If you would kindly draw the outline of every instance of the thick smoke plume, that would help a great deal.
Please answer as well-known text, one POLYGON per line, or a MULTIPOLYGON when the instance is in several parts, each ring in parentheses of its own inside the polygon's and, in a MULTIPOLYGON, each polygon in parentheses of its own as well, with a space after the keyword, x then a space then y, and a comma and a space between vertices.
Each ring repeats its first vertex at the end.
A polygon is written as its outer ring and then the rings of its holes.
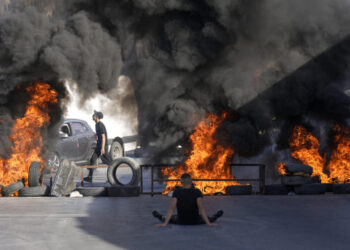
MULTIPOLYGON (((107 92, 116 86, 116 80, 121 71, 131 79, 138 105, 139 134, 143 147, 153 140, 160 149, 167 148, 190 133, 196 124, 196 120, 208 112, 219 113, 225 110, 233 115, 222 130, 225 138, 233 139, 238 153, 245 155, 258 153, 269 141, 256 139, 267 132, 263 130, 271 127, 263 117, 273 117, 275 112, 270 105, 251 105, 243 111, 239 111, 261 93, 293 72, 299 67, 345 38, 350 32, 349 1, 303 0, 287 1, 278 0, 262 1, 222 0, 218 1, 204 0, 111 0, 61 1, 30 1, 11 0, 0 20, 0 72, 2 105, 6 107, 6 96, 20 82, 42 78, 52 78, 59 82, 63 79, 69 79, 77 83, 85 99, 97 91, 107 92), (17 8, 21 8, 21 13, 11 13, 17 8), (28 5, 34 6, 38 10, 30 9, 28 5), (255 148, 250 147, 256 142, 255 148)), ((330 93, 342 93, 343 87, 335 83, 330 93)), ((284 119, 290 119, 304 113, 297 109, 284 119)), ((303 81, 301 74, 296 81, 303 81)), ((292 87, 287 91, 294 92, 292 87)))

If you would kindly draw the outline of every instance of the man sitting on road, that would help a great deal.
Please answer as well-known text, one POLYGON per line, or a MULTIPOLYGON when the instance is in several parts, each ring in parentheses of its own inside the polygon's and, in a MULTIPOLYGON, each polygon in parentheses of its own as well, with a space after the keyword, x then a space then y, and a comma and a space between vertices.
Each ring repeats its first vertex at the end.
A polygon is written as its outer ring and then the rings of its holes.
MULTIPOLYGON (((96 124, 95 123, 95 128, 97 140, 97 144, 94 152, 90 160, 90 165, 97 165, 97 159, 100 157, 103 163, 109 165, 111 161, 111 159, 108 153, 108 142, 107 131, 105 125, 100 121, 103 117, 103 113, 101 112, 94 111, 93 117, 92 117, 96 124)), ((88 182, 92 182, 93 171, 96 169, 90 168, 88 177, 85 177, 84 180, 88 182)))
POLYGON ((203 205, 203 196, 200 190, 193 187, 191 176, 186 173, 181 176, 181 180, 182 188, 176 189, 173 193, 173 197, 171 205, 169 209, 166 217, 162 216, 161 214, 156 211, 152 212, 153 216, 157 218, 164 223, 156 225, 163 227, 169 223, 174 224, 187 225, 206 224, 210 226, 217 226, 212 222, 215 222, 217 218, 221 217, 223 215, 223 211, 219 210, 216 214, 210 217, 207 216, 205 209, 203 205), (173 215, 176 206, 177 207, 178 215, 173 215))

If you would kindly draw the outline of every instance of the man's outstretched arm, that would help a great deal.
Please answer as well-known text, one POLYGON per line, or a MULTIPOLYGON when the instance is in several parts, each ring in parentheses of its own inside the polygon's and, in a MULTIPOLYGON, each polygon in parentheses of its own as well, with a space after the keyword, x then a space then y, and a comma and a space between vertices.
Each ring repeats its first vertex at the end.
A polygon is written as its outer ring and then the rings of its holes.
POLYGON ((164 222, 165 223, 159 224, 157 224, 157 226, 166 227, 169 222, 175 210, 177 202, 177 198, 172 198, 172 202, 167 214, 166 218, 164 222))
POLYGON ((211 226, 215 226, 218 224, 211 223, 208 218, 206 211, 203 205, 203 199, 204 198, 201 197, 197 198, 197 204, 200 214, 201 214, 203 219, 207 225, 211 226))

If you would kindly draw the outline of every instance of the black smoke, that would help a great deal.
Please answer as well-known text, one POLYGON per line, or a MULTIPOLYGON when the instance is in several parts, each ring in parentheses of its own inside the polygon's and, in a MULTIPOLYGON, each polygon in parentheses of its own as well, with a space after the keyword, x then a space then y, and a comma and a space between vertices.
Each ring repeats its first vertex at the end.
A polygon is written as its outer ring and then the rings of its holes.
MULTIPOLYGON (((221 131, 221 138, 226 138, 225 142, 233 144, 240 155, 255 155, 269 142, 268 133, 278 122, 278 128, 288 121, 294 122, 311 113, 320 119, 328 119, 328 114, 335 116, 347 113, 344 107, 348 102, 346 97, 336 98, 344 90, 338 85, 339 79, 330 79, 334 85, 328 89, 315 87, 310 89, 292 83, 293 79, 288 81, 290 86, 274 92, 273 85, 293 74, 297 69, 346 37, 350 32, 349 2, 343 1, 284 1, 280 0, 262 1, 222 0, 218 1, 204 0, 106 0, 66 1, 62 4, 52 0, 30 1, 12 0, 21 7, 19 13, 10 12, 0 17, 0 78, 2 102, 6 107, 6 96, 20 81, 51 78, 57 81, 71 80, 77 84, 84 98, 88 98, 96 91, 107 92, 116 86, 116 79, 120 73, 128 76, 132 82, 138 106, 139 134, 143 147, 153 140, 160 149, 165 149, 188 135, 196 125, 195 117, 203 117, 208 112, 219 114, 223 111, 229 111, 235 118, 226 122, 221 131), (265 91, 270 91, 268 101, 253 101, 265 91), (320 108, 314 107, 317 103, 328 111, 323 113, 320 108), (281 115, 281 108, 289 115, 281 115)), ((318 85, 318 74, 323 68, 311 67, 310 71, 304 78, 301 72, 295 81, 304 82, 315 76, 314 84, 318 85)))

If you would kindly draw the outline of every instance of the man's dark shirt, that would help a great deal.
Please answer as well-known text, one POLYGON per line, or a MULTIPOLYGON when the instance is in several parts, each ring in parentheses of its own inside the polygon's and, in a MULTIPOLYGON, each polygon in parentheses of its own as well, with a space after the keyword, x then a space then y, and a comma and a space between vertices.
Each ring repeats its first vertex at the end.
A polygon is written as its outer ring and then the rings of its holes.
POLYGON ((173 198, 177 198, 177 203, 178 219, 180 224, 195 224, 198 222, 199 214, 197 202, 197 198, 202 197, 204 197, 203 196, 200 190, 195 188, 190 188, 188 189, 183 188, 179 189, 176 189, 173 193, 173 198))
POLYGON ((106 129, 104 124, 100 121, 95 124, 95 129, 98 140, 97 138, 97 144, 96 149, 101 150, 102 146, 102 134, 105 134, 106 141, 105 142, 105 151, 108 152, 108 138, 106 129))

